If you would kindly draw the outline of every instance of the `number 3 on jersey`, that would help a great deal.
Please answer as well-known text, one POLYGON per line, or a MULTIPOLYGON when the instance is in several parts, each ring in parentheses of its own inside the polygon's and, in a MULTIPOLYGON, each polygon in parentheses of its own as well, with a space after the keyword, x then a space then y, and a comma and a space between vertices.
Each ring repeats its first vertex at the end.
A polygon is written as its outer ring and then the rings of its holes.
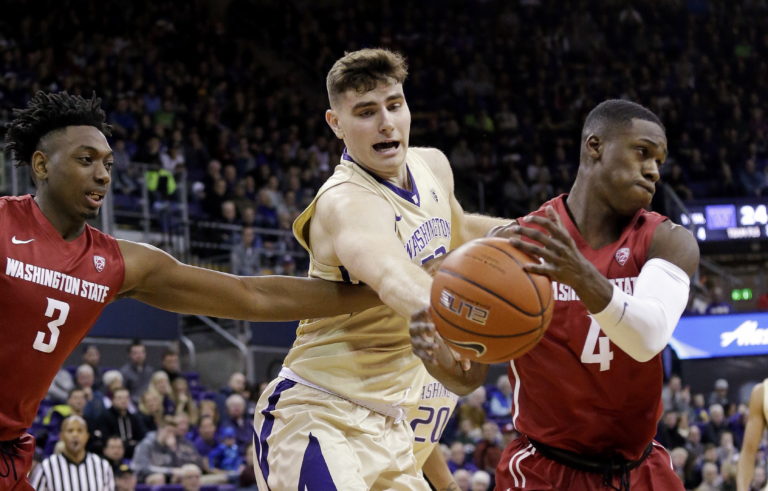
POLYGON ((45 353, 50 353, 55 349, 60 332, 58 328, 66 322, 70 308, 69 304, 55 299, 47 298, 48 303, 45 316, 53 319, 47 325, 50 335, 50 340, 45 343, 45 339, 48 333, 42 331, 38 331, 33 346, 34 349, 45 353))
POLYGON ((613 358, 613 353, 610 349, 610 339, 606 336, 600 336, 600 327, 598 323, 592 316, 588 316, 591 322, 590 326, 581 355, 581 363, 600 363, 600 371, 605 371, 610 369, 610 362, 613 358))

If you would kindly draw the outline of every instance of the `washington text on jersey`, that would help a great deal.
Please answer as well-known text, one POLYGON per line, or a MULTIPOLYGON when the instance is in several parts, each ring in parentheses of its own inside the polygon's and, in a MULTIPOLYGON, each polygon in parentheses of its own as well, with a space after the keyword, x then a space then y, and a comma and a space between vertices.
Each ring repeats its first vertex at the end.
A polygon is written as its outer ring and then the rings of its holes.
POLYGON ((22 262, 7 256, 5 274, 10 277, 20 279, 48 287, 97 302, 104 303, 110 290, 109 286, 94 283, 53 270, 22 262))

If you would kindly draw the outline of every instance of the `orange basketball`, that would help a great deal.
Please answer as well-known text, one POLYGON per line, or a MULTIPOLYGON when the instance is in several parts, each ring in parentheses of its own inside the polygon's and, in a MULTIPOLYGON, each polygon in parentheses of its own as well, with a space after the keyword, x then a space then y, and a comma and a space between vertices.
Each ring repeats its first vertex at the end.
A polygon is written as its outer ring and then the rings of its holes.
POLYGON ((552 317, 553 297, 550 280, 545 276, 527 273, 522 266, 536 260, 512 246, 505 238, 483 238, 466 243, 448 255, 435 275, 432 287, 430 312, 438 332, 450 346, 465 357, 483 363, 498 363, 519 357, 534 347, 543 335, 552 317))

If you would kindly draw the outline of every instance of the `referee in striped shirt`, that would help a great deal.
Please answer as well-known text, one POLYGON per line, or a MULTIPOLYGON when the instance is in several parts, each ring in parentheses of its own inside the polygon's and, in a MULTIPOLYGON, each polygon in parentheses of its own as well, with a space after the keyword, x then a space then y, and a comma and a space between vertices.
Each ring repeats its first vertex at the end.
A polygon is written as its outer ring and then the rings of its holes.
POLYGON ((63 443, 63 448, 60 454, 55 453, 41 462, 33 471, 30 481, 33 488, 38 491, 111 491, 115 489, 115 483, 112 469, 108 461, 95 454, 86 451, 85 447, 89 437, 85 420, 81 416, 74 415, 65 419, 61 424, 60 438, 63 443))

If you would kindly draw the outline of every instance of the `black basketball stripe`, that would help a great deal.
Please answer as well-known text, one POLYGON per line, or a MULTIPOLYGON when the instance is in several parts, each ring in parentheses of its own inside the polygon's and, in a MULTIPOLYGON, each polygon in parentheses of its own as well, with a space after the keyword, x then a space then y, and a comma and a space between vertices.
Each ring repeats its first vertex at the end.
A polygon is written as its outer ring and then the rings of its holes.
POLYGON ((536 327, 528 331, 522 333, 501 335, 497 334, 485 334, 467 329, 453 322, 442 315, 438 308, 431 302, 432 311, 436 313, 444 322, 457 329, 464 332, 482 337, 491 338, 513 338, 527 335, 542 328, 541 323, 536 327))
POLYGON ((446 274, 462 280, 490 294, 526 316, 533 317, 541 316, 544 310, 537 312, 529 312, 522 309, 504 297, 484 286, 468 278, 460 273, 447 269, 440 268, 438 272, 446 274))
MULTIPOLYGON (((540 307, 542 307, 541 313, 545 312, 549 305, 549 301, 545 307, 542 299, 541 294, 536 283, 531 276, 529 272, 523 269, 524 274, 525 273, 533 287, 539 300, 540 307)), ((478 245, 489 247, 497 250, 501 252, 516 262, 522 269, 524 265, 517 258, 509 253, 503 249, 494 245, 484 242, 478 242, 478 245)), ((551 297, 550 302, 554 299, 551 297)))

